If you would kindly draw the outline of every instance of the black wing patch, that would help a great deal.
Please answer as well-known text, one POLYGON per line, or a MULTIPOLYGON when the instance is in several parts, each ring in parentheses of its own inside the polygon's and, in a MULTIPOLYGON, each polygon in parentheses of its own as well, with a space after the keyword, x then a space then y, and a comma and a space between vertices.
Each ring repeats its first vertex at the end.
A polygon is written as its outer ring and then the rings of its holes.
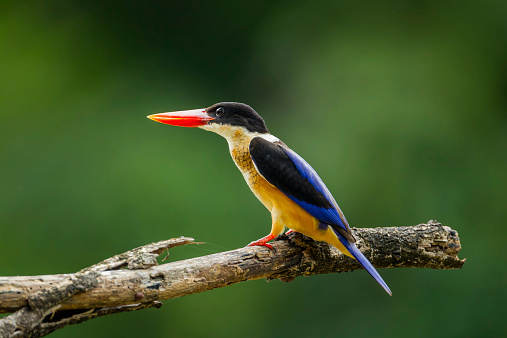
POLYGON ((334 208, 333 204, 304 177, 302 175, 292 160, 286 153, 281 145, 275 144, 260 137, 256 137, 251 140, 249 148, 250 154, 257 168, 262 176, 271 184, 275 186, 290 197, 314 206, 327 209, 334 208))

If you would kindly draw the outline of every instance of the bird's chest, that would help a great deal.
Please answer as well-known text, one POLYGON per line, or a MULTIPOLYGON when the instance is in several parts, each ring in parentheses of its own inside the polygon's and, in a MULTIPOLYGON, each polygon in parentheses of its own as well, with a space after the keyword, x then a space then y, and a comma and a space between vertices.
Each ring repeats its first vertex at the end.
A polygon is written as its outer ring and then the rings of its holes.
POLYGON ((247 145, 236 145, 230 148, 230 152, 233 160, 243 175, 244 178, 251 190, 254 194, 269 211, 272 211, 274 202, 273 197, 279 193, 278 189, 275 188, 260 175, 255 167, 249 152, 247 145))
POLYGON ((231 148, 230 152, 233 160, 238 168, 242 173, 246 181, 250 187, 255 193, 254 189, 258 189, 260 187, 261 179, 263 179, 257 171, 254 165, 248 149, 248 147, 240 146, 240 147, 231 148))

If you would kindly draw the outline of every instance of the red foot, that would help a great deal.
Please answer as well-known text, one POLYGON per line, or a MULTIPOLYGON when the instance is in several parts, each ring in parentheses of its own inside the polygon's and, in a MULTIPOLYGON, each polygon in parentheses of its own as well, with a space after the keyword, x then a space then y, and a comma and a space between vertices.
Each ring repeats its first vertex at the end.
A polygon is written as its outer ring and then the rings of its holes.
POLYGON ((274 249, 272 245, 266 243, 269 241, 275 238, 275 236, 271 234, 268 235, 256 241, 251 242, 248 246, 263 246, 268 248, 272 250, 274 249))
POLYGON ((289 235, 290 233, 297 232, 295 230, 291 229, 289 229, 285 234, 285 235, 289 235))

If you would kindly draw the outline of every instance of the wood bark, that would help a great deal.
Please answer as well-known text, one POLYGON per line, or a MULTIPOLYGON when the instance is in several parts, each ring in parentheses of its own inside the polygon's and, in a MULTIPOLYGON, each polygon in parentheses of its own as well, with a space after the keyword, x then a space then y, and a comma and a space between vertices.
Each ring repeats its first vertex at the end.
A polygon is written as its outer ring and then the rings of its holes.
MULTIPOLYGON (((362 267, 354 260, 325 243, 315 241, 298 233, 279 236, 273 244, 273 251, 263 247, 248 247, 186 260, 157 265, 156 257, 171 247, 193 243, 193 239, 184 237, 153 243, 113 257, 73 274, 66 274, 35 276, 0 277, 0 313, 16 312, 0 320, 0 336, 40 337, 65 326, 108 314, 162 306, 159 301, 205 291, 245 281, 263 278, 268 280, 277 279, 288 282, 297 277, 358 270, 362 267)), ((432 220, 427 223, 409 227, 365 228, 352 230, 358 240, 356 244, 376 268, 395 268, 404 267, 446 269, 460 269, 466 260, 457 258, 461 246, 457 231, 432 220)))

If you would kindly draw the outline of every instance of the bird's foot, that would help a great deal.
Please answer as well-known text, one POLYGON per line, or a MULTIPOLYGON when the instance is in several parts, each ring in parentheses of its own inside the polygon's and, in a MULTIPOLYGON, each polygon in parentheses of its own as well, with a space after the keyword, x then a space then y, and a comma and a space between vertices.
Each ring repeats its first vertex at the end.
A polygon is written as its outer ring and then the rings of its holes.
POLYGON ((258 241, 254 241, 247 245, 248 246, 263 246, 268 248, 272 250, 274 250, 273 246, 271 244, 259 242, 258 241))
POLYGON ((289 235, 291 233, 296 232, 298 232, 292 229, 289 229, 286 233, 285 231, 285 235, 289 235))
POLYGON ((247 245, 248 246, 263 246, 268 248, 272 250, 274 250, 273 246, 267 243, 269 241, 275 238, 275 236, 271 234, 268 235, 258 240, 254 241, 247 245))

